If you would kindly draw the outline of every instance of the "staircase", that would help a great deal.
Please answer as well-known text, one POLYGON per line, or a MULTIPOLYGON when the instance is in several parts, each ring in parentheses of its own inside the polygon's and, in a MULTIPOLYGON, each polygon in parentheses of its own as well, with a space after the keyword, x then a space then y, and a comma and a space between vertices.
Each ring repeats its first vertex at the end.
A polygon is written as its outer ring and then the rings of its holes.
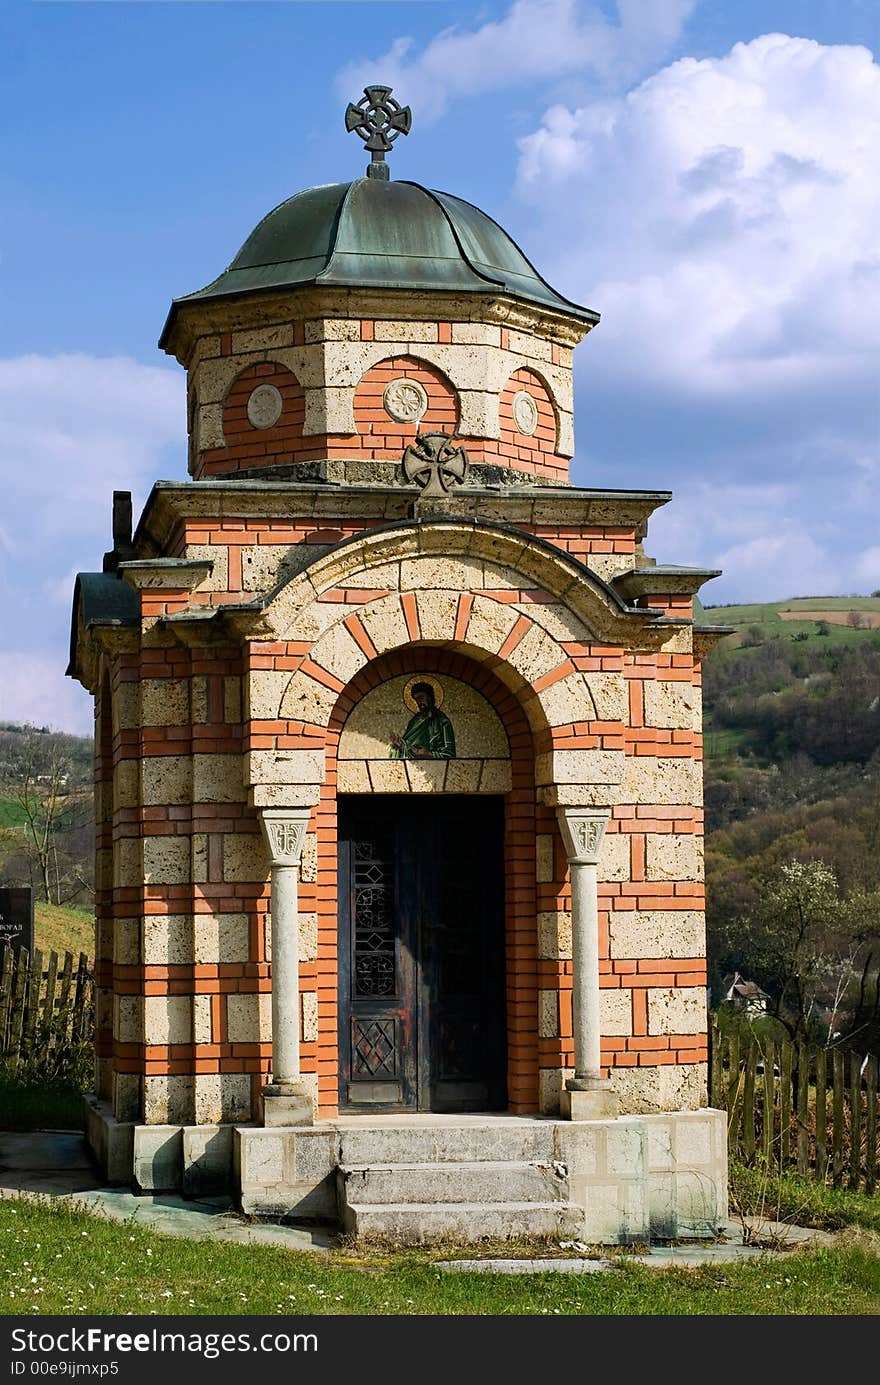
POLYGON ((340 1129, 340 1157, 337 1173, 341 1229, 360 1239, 387 1239, 407 1245, 448 1240, 471 1242, 487 1239, 577 1236, 583 1225, 583 1211, 569 1202, 567 1169, 554 1158, 554 1123, 509 1121, 480 1124, 404 1124, 340 1129))

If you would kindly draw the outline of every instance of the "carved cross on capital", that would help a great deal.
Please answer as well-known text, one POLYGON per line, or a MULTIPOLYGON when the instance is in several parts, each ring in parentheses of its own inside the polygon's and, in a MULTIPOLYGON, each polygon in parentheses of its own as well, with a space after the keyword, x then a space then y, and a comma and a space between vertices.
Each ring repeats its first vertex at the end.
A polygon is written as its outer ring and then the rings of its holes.
POLYGON ((610 815, 610 808, 592 808, 558 807, 557 814, 569 864, 597 864, 607 822, 610 815))
POLYGON ((300 864, 306 831, 310 815, 310 808, 272 809, 266 808, 260 811, 261 823, 273 866, 296 866, 300 864))

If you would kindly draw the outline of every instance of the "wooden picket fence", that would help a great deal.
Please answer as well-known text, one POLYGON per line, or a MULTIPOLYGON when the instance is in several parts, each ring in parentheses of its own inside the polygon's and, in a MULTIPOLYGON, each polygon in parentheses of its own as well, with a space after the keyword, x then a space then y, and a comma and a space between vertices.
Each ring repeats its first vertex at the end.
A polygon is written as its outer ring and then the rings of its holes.
POLYGON ((85 953, 80 953, 78 963, 74 966, 74 954, 67 950, 61 968, 56 951, 49 952, 45 960, 41 950, 35 949, 32 956, 26 950, 0 944, 0 1061, 7 1072, 14 1074, 25 1066, 53 1076, 64 1064, 65 1057, 91 1042, 93 1035, 93 979, 85 953))
POLYGON ((802 1044, 753 1037, 746 1041, 737 1034, 722 1034, 714 1020, 710 1024, 710 1105, 728 1111, 728 1151, 750 1165, 761 1161, 780 1170, 792 1169, 802 1176, 873 1194, 877 1187, 877 1117, 878 1057, 835 1049, 815 1049, 802 1044))

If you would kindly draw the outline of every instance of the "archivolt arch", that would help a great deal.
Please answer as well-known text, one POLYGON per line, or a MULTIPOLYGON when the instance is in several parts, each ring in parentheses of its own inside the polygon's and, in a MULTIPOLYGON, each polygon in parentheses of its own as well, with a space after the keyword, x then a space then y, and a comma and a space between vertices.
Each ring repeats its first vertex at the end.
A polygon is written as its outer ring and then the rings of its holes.
POLYGON ((657 613, 628 607, 614 590, 588 568, 557 547, 513 526, 469 519, 441 517, 380 526, 337 545, 300 574, 284 582, 264 599, 259 623, 269 639, 308 637, 310 607, 334 588, 352 586, 370 590, 430 590, 481 591, 499 588, 542 591, 544 599, 580 622, 588 638, 622 644, 631 648, 655 648, 670 634, 667 628, 660 639, 650 631, 657 613))
MULTIPOLYGON (((254 668, 250 674, 251 719, 299 727, 320 746, 341 693, 372 661, 398 650, 440 646, 485 666, 515 695, 535 740, 537 785, 613 784, 619 780, 621 751, 604 749, 604 737, 620 737, 625 716, 625 687, 620 673, 582 670, 583 657, 591 642, 607 643, 609 625, 640 623, 597 578, 526 534, 496 526, 434 521, 427 525, 396 526, 339 546, 277 593, 264 612, 264 636, 301 652, 297 668, 254 668)), ((322 781, 322 752, 293 750, 284 753, 255 751, 250 756, 250 783, 322 781)))

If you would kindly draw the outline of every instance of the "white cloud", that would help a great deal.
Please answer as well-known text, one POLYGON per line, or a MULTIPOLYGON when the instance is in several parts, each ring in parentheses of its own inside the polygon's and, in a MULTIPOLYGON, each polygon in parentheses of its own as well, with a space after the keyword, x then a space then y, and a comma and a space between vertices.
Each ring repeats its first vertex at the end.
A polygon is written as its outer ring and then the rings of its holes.
POLYGON ((725 571, 738 573, 738 600, 760 602, 797 596, 827 595, 838 590, 839 574, 832 555, 808 534, 788 524, 781 532, 756 536, 721 553, 717 564, 725 571))
POLYGON ((868 50, 770 34, 735 46, 726 57, 675 61, 623 96, 571 109, 557 104, 520 144, 518 188, 536 223, 528 250, 559 291, 602 312, 602 323, 576 356, 578 458, 573 473, 579 484, 658 484, 676 491, 672 509, 691 511, 696 477, 713 479, 687 527, 658 514, 651 531, 681 540, 665 561, 685 561, 696 546, 702 563, 727 569, 716 586, 729 599, 860 589, 856 553, 873 545, 880 502, 877 375, 880 308, 880 70, 868 50), (736 504, 740 533, 724 535, 711 514, 736 504), (770 477, 782 488, 765 494, 766 511, 749 503, 750 486, 763 490, 770 477))
POLYGON ((185 467, 185 412, 183 375, 166 368, 146 366, 128 358, 102 358, 72 354, 0 359, 0 448, 5 486, 2 524, 7 552, 19 557, 45 545, 45 560, 55 562, 55 543, 78 548, 86 561, 94 560, 94 542, 104 542, 109 548, 112 489, 131 489, 142 500, 160 469, 159 460, 163 449, 176 442, 185 467))
POLYGON ((554 106, 520 146, 519 189, 538 208, 545 254, 564 292, 604 312, 594 351, 601 371, 620 371, 684 393, 765 396, 874 373, 880 282, 880 70, 865 48, 823 46, 811 40, 772 34, 735 46, 725 58, 676 61, 622 98, 572 110, 554 106))
POLYGON ((598 4, 570 0, 516 0, 502 17, 466 30, 454 27, 442 31, 418 52, 411 37, 398 37, 380 58, 351 61, 337 76, 337 89, 346 100, 354 90, 378 82, 392 86, 402 103, 418 98, 419 119, 437 119, 452 98, 496 91, 574 73, 589 73, 607 81, 625 82, 669 51, 697 0, 617 0, 618 24, 609 23, 598 4))
POLYGON ((63 677, 66 664, 66 649, 59 648, 56 654, 15 651, 0 651, 0 721, 26 723, 82 735, 91 735, 93 730, 93 705, 91 696, 76 681, 63 677))
POLYGON ((2 460, 2 505, 0 515, 0 716, 88 732, 91 726, 88 696, 65 676, 74 573, 79 570, 100 570, 103 553, 111 547, 112 490, 132 490, 136 517, 154 479, 182 477, 185 470, 185 412, 183 375, 166 368, 146 366, 127 358, 101 358, 72 354, 0 359, 0 456, 2 460))

